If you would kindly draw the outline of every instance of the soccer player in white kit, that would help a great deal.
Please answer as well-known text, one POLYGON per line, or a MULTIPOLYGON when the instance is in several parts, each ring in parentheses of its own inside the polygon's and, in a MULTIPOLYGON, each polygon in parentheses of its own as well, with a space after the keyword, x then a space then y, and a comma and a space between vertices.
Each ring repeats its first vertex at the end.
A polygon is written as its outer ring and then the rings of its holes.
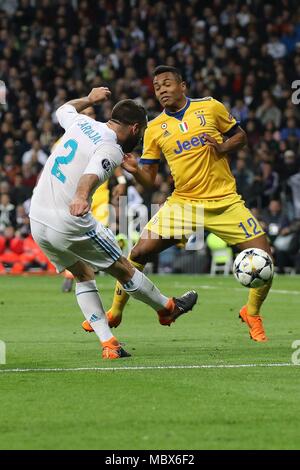
POLYGON ((130 152, 142 137, 147 124, 146 112, 143 107, 138 105, 132 100, 123 100, 116 104, 112 111, 111 119, 105 124, 78 113, 86 108, 109 98, 110 92, 105 86, 93 89, 87 97, 70 101, 59 108, 56 113, 59 124, 65 129, 65 133, 48 159, 33 194, 30 211, 30 217, 32 236, 60 273, 67 268, 76 278, 76 295, 79 306, 99 338, 102 345, 102 358, 113 359, 129 356, 112 333, 109 327, 95 281, 94 270, 102 270, 114 276, 131 296, 149 305, 157 311, 160 323, 168 326, 180 315, 192 309, 197 300, 197 294, 193 291, 188 292, 179 298, 168 298, 142 273, 133 267, 128 260, 124 257, 111 231, 94 219, 90 211, 91 197, 96 188, 110 177, 117 166, 121 165, 125 153, 130 152))

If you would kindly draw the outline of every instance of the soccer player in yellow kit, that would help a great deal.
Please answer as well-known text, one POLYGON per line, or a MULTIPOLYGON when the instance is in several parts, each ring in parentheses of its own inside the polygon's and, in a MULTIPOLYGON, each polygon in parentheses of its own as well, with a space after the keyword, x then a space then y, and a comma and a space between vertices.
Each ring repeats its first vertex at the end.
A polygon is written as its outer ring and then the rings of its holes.
MULTIPOLYGON (((134 175, 135 179, 144 186, 152 187, 157 175, 161 152, 165 156, 174 180, 174 192, 154 217, 148 222, 140 239, 129 254, 132 264, 142 270, 153 254, 158 253, 177 243, 176 234, 182 232, 185 221, 178 211, 173 217, 171 224, 171 236, 166 236, 170 231, 170 208, 174 204, 185 209, 181 212, 186 215, 186 207, 191 213, 201 204, 204 209, 204 228, 220 237, 230 245, 236 246, 240 251, 249 248, 260 248, 272 256, 269 244, 264 232, 256 219, 246 207, 241 197, 237 194, 235 180, 230 170, 227 154, 243 147, 247 140, 245 133, 223 104, 211 97, 192 99, 185 97, 186 85, 176 67, 160 66, 154 70, 154 86, 156 97, 165 110, 149 123, 144 136, 144 148, 139 167, 133 156, 128 156, 122 166, 134 175)), ((250 337, 257 341, 267 341, 260 313, 260 308, 268 293, 271 286, 271 281, 262 287, 249 289, 248 303, 240 310, 240 317, 249 327, 250 337)), ((115 327, 119 325, 128 296, 117 283, 111 309, 107 313, 110 325, 115 327)), ((86 321, 82 327, 88 331, 92 330, 86 321)))

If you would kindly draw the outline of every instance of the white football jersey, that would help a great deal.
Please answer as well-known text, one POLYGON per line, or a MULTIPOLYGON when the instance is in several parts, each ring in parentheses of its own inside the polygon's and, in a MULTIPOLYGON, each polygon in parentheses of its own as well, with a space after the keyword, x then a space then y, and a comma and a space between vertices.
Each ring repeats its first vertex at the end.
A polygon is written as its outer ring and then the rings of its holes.
POLYGON ((91 212, 82 217, 75 217, 70 214, 69 207, 77 188, 80 177, 84 174, 96 174, 99 179, 99 185, 108 179, 122 162, 124 153, 117 143, 117 134, 105 124, 78 113, 73 106, 66 104, 58 109, 56 113, 60 125, 65 129, 65 133, 56 145, 45 165, 37 185, 34 190, 31 202, 30 213, 30 218, 46 225, 60 232, 68 234, 81 234, 91 230, 95 223, 91 212))

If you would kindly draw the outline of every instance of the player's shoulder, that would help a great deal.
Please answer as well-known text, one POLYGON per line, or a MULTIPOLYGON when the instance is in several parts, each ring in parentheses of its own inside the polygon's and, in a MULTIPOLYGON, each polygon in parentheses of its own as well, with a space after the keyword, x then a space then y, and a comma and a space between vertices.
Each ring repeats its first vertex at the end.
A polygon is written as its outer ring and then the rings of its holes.
POLYGON ((204 96, 206 97, 198 98, 190 98, 190 100, 191 104, 199 102, 202 102, 211 101, 215 99, 211 96, 204 96))
POLYGON ((104 139, 102 141, 97 147, 94 151, 94 153, 99 153, 103 152, 115 154, 124 154, 121 146, 116 142, 112 140, 104 139))
POLYGON ((148 122, 147 126, 147 130, 154 131, 159 127, 166 121, 168 117, 164 111, 157 116, 155 118, 148 122))
POLYGON ((116 142, 114 142, 109 140, 105 140, 101 142, 101 143, 95 150, 93 154, 95 159, 99 159, 100 157, 100 160, 107 159, 112 162, 115 162, 119 166, 122 162, 124 155, 124 153, 120 145, 116 142))
POLYGON ((214 97, 210 96, 204 96, 206 97, 198 98, 192 98, 190 99, 190 103, 192 108, 196 108, 200 106, 203 107, 203 106, 208 107, 213 107, 217 104, 215 103, 220 103, 214 97))
POLYGON ((207 97, 196 99, 191 100, 191 110, 195 112, 197 112, 198 108, 205 112, 205 111, 209 111, 213 116, 217 116, 221 114, 225 114, 227 111, 226 107, 223 103, 211 96, 207 96, 207 97))

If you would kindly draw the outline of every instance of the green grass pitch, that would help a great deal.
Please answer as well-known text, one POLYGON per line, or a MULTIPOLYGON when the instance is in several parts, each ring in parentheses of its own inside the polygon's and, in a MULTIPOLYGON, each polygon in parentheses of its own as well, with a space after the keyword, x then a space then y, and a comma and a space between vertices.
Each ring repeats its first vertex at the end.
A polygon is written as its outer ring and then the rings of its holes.
MULTIPOLYGON (((291 363, 292 342, 300 338, 299 323, 300 302, 299 277, 275 277, 273 288, 263 310, 266 331, 270 339, 268 343, 255 343, 249 339, 247 327, 238 320, 238 311, 245 301, 248 291, 231 278, 200 276, 152 276, 164 293, 176 296, 193 287, 199 294, 198 304, 192 312, 180 318, 170 328, 160 326, 153 311, 148 307, 131 299, 122 322, 115 335, 126 344, 125 348, 133 354, 131 358, 114 361, 102 361, 95 334, 86 334, 81 328, 82 317, 74 295, 61 293, 61 277, 0 277, 0 339, 6 343, 7 363, 0 366, 0 449, 183 449, 300 449, 299 367, 295 366, 216 368, 188 368, 184 366, 266 364, 291 363), (30 369, 63 369, 58 371, 38 371, 12 372, 15 368, 30 369), (122 368, 118 370, 63 370, 78 368, 122 368), (166 368, 166 366, 182 366, 182 368, 166 368)), ((98 276, 97 281, 105 307, 110 307, 114 282, 110 277, 98 276)))

